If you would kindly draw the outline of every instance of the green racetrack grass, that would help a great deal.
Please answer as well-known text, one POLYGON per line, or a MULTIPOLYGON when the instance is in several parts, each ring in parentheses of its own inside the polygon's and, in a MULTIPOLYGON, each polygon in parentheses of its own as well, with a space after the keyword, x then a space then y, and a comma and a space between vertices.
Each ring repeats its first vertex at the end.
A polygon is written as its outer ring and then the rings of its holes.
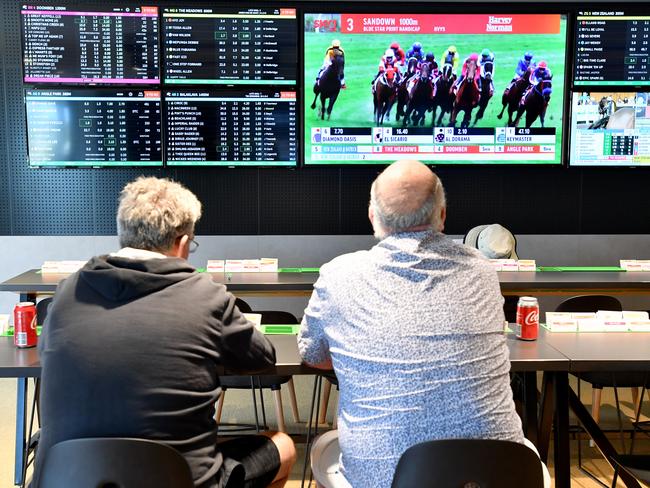
MULTIPOLYGON (((308 163, 311 149, 311 127, 373 127, 373 103, 370 83, 377 71, 380 58, 392 41, 398 40, 405 51, 416 41, 422 42, 424 52, 433 51, 438 62, 448 46, 452 44, 456 46, 460 55, 459 74, 464 59, 472 52, 480 52, 486 47, 495 54, 495 93, 487 107, 485 114, 476 127, 502 127, 507 125, 507 110, 502 120, 496 118, 501 108, 501 96, 505 87, 511 80, 518 62, 525 51, 533 51, 535 63, 545 59, 553 73, 553 93, 546 113, 545 126, 557 128, 556 151, 558 159, 561 151, 566 27, 566 21, 562 19, 560 35, 523 35, 519 34, 501 35, 492 34, 474 35, 412 35, 319 33, 305 32, 305 155, 308 163), (345 77, 347 89, 341 91, 333 109, 330 121, 321 121, 318 115, 319 99, 316 110, 309 109, 314 97, 312 89, 315 78, 322 63, 326 50, 334 38, 340 39, 345 53, 345 77)), ((402 126, 394 121, 395 105, 391 112, 391 120, 383 125, 402 126)), ((432 126, 432 116, 428 112, 425 125, 432 126)), ((448 124, 450 115, 446 115, 442 124, 448 124)), ((541 127, 539 117, 532 127, 541 127)), ((512 165, 516 161, 501 161, 512 165)), ((460 123, 462 113, 457 120, 457 127, 460 123)), ((523 127, 524 117, 518 126, 523 127)), ((342 164, 339 160, 331 164, 342 164)), ((547 160, 539 163, 553 163, 547 160)), ((319 164, 328 164, 324 160, 319 164)), ((472 120, 477 110, 472 113, 472 120)))

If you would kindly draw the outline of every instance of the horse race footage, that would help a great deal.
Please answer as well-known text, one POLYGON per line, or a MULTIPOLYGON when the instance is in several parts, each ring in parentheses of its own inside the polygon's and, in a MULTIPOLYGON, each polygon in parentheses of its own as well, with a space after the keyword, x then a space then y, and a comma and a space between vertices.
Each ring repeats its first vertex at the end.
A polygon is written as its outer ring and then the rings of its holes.
MULTIPOLYGON (((442 143, 434 134, 482 135, 485 144, 490 133, 494 136, 492 143, 496 146, 509 143, 498 136, 519 135, 520 131, 495 130, 499 128, 534 129, 524 134, 546 136, 538 141, 548 146, 540 159, 558 160, 561 149, 561 135, 565 72, 566 19, 559 15, 423 15, 305 14, 305 119, 306 149, 323 140, 324 128, 393 128, 391 134, 431 134, 431 144, 442 143), (471 131, 475 128, 491 128, 493 132, 471 131), (453 128, 456 132, 440 131, 439 128, 453 128)), ((325 147, 313 147, 316 158, 322 160, 325 147)), ((478 159, 495 159, 495 155, 479 154, 478 159)), ((427 152, 428 147, 420 147, 415 153, 427 152)), ((492 152, 484 143, 481 151, 492 152)), ((451 138, 445 141, 459 143, 463 141, 451 138)), ((371 143, 379 143, 375 132, 371 143)))

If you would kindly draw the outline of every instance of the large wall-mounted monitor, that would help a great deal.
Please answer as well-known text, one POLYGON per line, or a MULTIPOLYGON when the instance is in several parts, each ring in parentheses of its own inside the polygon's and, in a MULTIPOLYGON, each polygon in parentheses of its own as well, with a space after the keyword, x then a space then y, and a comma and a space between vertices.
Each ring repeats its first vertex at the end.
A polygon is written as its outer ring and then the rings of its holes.
POLYGON ((269 88, 204 90, 172 89, 165 90, 166 162, 168 166, 295 166, 297 162, 297 150, 296 89, 281 90, 269 88))
POLYGON ((164 79, 165 83, 188 84, 218 84, 295 85, 297 74, 297 21, 295 8, 232 8, 180 7, 163 9, 164 50, 165 54, 164 79))
POLYGON ((576 50, 574 65, 574 86, 637 86, 650 84, 650 11, 646 10, 643 14, 611 10, 609 11, 580 11, 576 18, 575 38, 576 50))
POLYGON ((385 164, 406 155, 434 164, 562 164, 562 129, 567 32, 566 15, 553 14, 378 14, 341 13, 305 13, 304 61, 305 99, 304 124, 305 164, 385 164), (381 60, 390 48, 396 56, 404 55, 392 73, 374 80, 381 60), (420 44, 422 56, 434 54, 436 65, 429 63, 429 77, 423 76, 422 62, 408 63, 416 42, 420 44), (473 52, 480 56, 478 70, 473 66, 461 84, 456 77, 462 75, 464 62, 473 52), (538 70, 534 87, 528 83, 531 71, 546 64, 546 77, 538 70), (511 83, 520 62, 527 64, 520 82, 511 83), (458 56, 450 56, 451 68, 443 68, 450 50, 458 56), (390 111, 375 111, 375 102, 390 111), (451 121, 454 108, 470 110, 457 113, 451 121))
POLYGON ((23 81, 29 83, 89 84, 156 84, 160 82, 159 56, 158 6, 140 7, 90 8, 86 10, 78 10, 64 6, 40 5, 22 5, 23 81))
POLYGON ((65 167, 70 166, 93 167, 108 166, 112 167, 129 166, 162 166, 161 138, 161 102, 160 91, 97 89, 58 89, 28 89, 25 93, 27 120, 29 166, 65 167))
POLYGON ((575 166, 650 166, 650 91, 643 92, 625 91, 574 92, 572 101, 571 134, 571 154, 570 165, 575 166))

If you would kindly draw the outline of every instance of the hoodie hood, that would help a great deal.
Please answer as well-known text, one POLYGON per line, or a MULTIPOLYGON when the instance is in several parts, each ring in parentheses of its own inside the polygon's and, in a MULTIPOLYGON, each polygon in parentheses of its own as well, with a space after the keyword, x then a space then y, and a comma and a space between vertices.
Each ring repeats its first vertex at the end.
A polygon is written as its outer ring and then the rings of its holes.
POLYGON ((99 256, 91 259, 79 272, 80 279, 88 286, 111 302, 125 302, 156 292, 189 278, 195 274, 196 270, 183 259, 175 258, 137 260, 113 256, 99 256))

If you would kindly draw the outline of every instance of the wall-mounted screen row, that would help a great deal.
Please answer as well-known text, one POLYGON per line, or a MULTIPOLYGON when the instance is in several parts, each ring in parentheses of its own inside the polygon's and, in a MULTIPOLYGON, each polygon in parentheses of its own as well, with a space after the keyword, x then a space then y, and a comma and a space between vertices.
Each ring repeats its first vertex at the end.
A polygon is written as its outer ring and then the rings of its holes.
POLYGON ((29 161, 31 166, 91 166, 162 166, 164 161, 171 166, 295 166, 297 162, 296 91, 294 86, 282 91, 270 88, 209 91, 170 90, 60 89, 29 89, 25 91, 29 161))
POLYGON ((383 164, 405 155, 436 164, 561 164, 567 24, 566 14, 462 14, 306 13, 305 18, 304 58, 305 100, 304 123, 305 164, 383 164))

